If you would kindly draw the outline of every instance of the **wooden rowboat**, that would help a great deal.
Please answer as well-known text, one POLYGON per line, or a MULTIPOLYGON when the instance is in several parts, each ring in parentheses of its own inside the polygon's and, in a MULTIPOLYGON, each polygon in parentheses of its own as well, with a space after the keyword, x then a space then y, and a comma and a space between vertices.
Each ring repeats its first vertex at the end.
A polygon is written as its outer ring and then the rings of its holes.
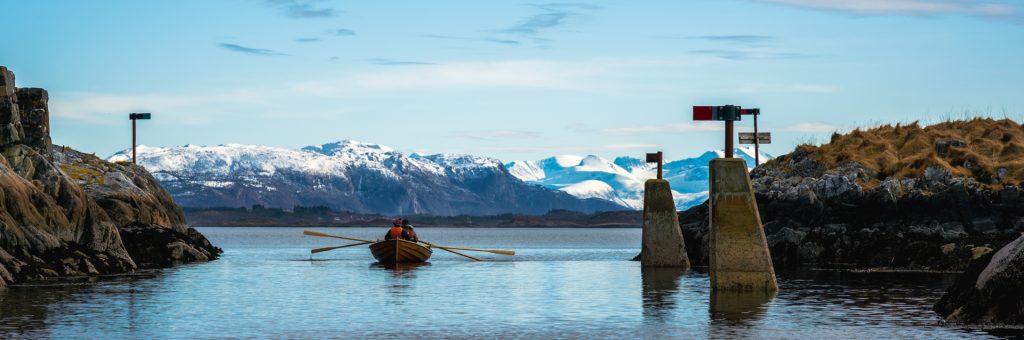
POLYGON ((373 256, 381 263, 418 263, 427 261, 432 254, 432 250, 427 246, 419 243, 398 239, 373 242, 369 247, 373 256))

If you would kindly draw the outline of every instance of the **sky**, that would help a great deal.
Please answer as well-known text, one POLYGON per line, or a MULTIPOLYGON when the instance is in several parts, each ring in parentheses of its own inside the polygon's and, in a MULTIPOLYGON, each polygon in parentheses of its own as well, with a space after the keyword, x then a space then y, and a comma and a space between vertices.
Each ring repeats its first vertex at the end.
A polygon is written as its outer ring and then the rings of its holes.
MULTIPOLYGON (((778 155, 791 151, 799 143, 826 143, 833 132, 890 123, 926 122, 980 115, 1022 120, 1024 109, 1024 2, 971 0, 746 0, 538 2, 522 1, 330 1, 326 0, 32 1, 0 0, 0 21, 5 24, 0 63, 15 72, 18 86, 49 89, 53 143, 104 156, 131 147, 129 112, 152 112, 153 120, 139 122, 139 143, 152 146, 255 144, 294 148, 350 139, 386 145, 405 152, 474 154, 508 161, 538 159, 560 154, 642 157, 645 152, 664 151, 667 159, 680 159, 723 147, 722 122, 692 122, 692 105, 737 105, 761 108, 760 130, 771 132, 774 140, 762 150, 778 155)), ((737 123, 737 131, 752 131, 751 120, 737 123)))

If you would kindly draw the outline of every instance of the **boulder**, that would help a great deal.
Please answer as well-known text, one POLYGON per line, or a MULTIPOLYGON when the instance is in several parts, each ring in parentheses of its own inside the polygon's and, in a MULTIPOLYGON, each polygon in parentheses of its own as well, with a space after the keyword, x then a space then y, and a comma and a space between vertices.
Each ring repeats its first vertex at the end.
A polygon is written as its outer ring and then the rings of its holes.
POLYGON ((1024 235, 995 252, 979 252, 968 268, 933 308, 948 322, 968 324, 1024 324, 1024 289, 1021 289, 1021 282, 1024 282, 1024 235))

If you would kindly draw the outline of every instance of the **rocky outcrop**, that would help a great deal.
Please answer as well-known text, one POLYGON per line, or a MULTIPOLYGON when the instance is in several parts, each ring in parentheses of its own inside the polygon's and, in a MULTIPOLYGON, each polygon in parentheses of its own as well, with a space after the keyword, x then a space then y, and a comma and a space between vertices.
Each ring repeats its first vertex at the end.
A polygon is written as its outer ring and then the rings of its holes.
MULTIPOLYGON (((100 161, 91 162, 77 152, 63 148, 58 152, 50 144, 46 90, 39 89, 19 89, 14 86, 14 75, 0 65, 0 190, 0 286, 10 283, 51 278, 130 272, 138 267, 123 241, 119 227, 143 223, 153 228, 168 229, 189 235, 181 210, 171 203, 166 194, 142 168, 125 168, 100 161), (122 185, 124 178, 133 185, 122 185), (107 177, 117 179, 108 182, 107 177)), ((216 257, 217 252, 211 246, 206 253, 208 260, 216 257)), ((188 242, 199 244, 196 232, 188 242)))
MULTIPOLYGON (((820 147, 802 146, 755 169, 751 175, 774 264, 778 267, 810 266, 845 268, 891 268, 925 270, 963 270, 977 253, 1005 245, 1024 231, 1024 203, 1016 177, 1023 167, 1016 161, 971 156, 977 164, 987 162, 985 167, 971 165, 970 161, 961 160, 973 143, 1000 157, 1019 148, 1023 141, 1016 134, 1004 131, 1021 131, 1021 126, 1009 121, 975 120, 967 122, 951 122, 952 128, 938 131, 912 126, 878 128, 884 131, 854 132, 848 135, 834 136, 832 143, 820 147), (913 153, 916 160, 907 161, 898 155, 913 153), (851 137, 867 140, 850 145, 851 137), (845 154, 836 148, 864 154, 845 154), (956 137, 957 133, 974 136, 956 137), (886 138, 896 141, 887 145, 886 138)), ((681 213, 680 220, 691 262, 697 265, 707 264, 706 246, 708 225, 707 206, 701 205, 681 213)))
POLYGON ((1024 235, 996 252, 988 252, 980 255, 934 307, 934 310, 948 322, 966 324, 1024 324, 1024 290, 1021 290, 1021 282, 1024 282, 1024 235))

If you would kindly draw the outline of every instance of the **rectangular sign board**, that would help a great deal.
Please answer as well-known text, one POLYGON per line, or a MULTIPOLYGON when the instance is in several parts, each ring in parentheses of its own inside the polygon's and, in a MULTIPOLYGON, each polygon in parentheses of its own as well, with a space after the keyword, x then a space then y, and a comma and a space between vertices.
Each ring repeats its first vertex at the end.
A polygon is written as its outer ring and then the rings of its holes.
POLYGON ((724 106, 693 106, 693 120, 698 121, 708 121, 712 120, 719 121, 741 121, 741 114, 742 110, 740 106, 726 105, 724 106))
MULTIPOLYGON (((755 144, 755 138, 754 133, 746 132, 740 132, 739 135, 739 144, 755 144)), ((757 144, 771 144, 771 136, 770 132, 758 132, 757 135, 757 144)))
POLYGON ((130 113, 129 119, 151 119, 151 113, 130 113))
POLYGON ((662 155, 661 151, 656 153, 647 153, 646 156, 646 162, 651 163, 661 163, 662 161, 662 155))

